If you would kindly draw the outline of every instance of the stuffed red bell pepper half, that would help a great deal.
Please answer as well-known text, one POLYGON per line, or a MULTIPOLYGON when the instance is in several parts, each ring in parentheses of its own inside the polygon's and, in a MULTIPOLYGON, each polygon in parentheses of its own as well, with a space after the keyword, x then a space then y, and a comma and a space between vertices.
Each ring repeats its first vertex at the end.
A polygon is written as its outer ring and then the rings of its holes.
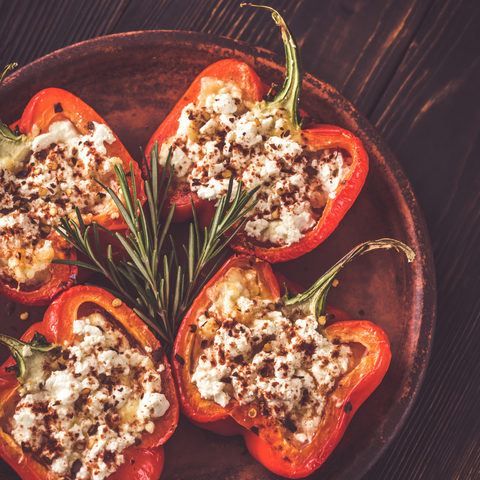
POLYGON ((296 258, 312 250, 331 234, 357 197, 364 183, 368 170, 368 158, 360 140, 351 133, 339 127, 314 124, 308 117, 300 118, 299 100, 302 83, 301 65, 297 46, 286 24, 276 11, 264 6, 271 12, 275 22, 281 27, 286 56, 286 75, 284 85, 275 96, 267 94, 268 88, 249 65, 234 59, 222 60, 206 68, 195 80, 154 134, 146 148, 148 161, 151 149, 157 140, 160 147, 159 163, 164 166, 169 150, 173 146, 174 179, 168 193, 168 201, 163 214, 167 215, 171 203, 177 204, 173 221, 182 221, 192 216, 191 200, 202 223, 207 225, 213 215, 215 202, 226 193, 230 177, 234 176, 234 189, 242 182, 249 189, 261 186, 254 198, 259 202, 249 215, 246 224, 231 242, 231 248, 240 253, 251 254, 270 262, 284 261, 296 258))
POLYGON ((340 440, 354 413, 380 383, 388 368, 391 357, 389 341, 384 331, 370 321, 329 321, 329 309, 325 303, 326 295, 336 276, 354 257, 377 248, 394 248, 404 251, 410 262, 416 256, 405 244, 389 239, 381 239, 358 246, 327 272, 307 291, 291 298, 288 292, 282 298, 278 282, 269 264, 254 257, 240 255, 232 257, 207 284, 186 315, 178 334, 171 363, 182 412, 197 425, 223 435, 243 434, 248 449, 255 458, 274 473, 291 478, 305 477, 320 467, 340 440))
MULTIPOLYGON (((77 266, 50 264, 51 259, 76 259, 76 252, 52 229, 65 214, 76 219, 75 206, 79 209, 85 224, 96 222, 112 230, 125 229, 126 225, 114 203, 97 181, 120 192, 113 166, 118 164, 128 171, 132 161, 142 204, 145 199, 139 169, 124 147, 102 118, 90 107, 73 94, 57 88, 49 88, 38 93, 30 100, 20 120, 9 127, 0 122, 0 293, 17 302, 32 305, 46 305, 60 292, 68 288, 74 283, 77 273, 77 266)), ((3 72, 2 79, 13 66, 9 65, 3 72)))
POLYGON ((65 478, 91 480, 158 480, 163 466, 163 443, 171 436, 177 425, 179 409, 170 368, 161 345, 141 320, 117 298, 101 289, 94 287, 73 287, 53 302, 46 313, 43 322, 32 325, 20 341, 0 333, 0 342, 9 347, 13 356, 0 369, 0 454, 24 480, 40 480, 65 478))

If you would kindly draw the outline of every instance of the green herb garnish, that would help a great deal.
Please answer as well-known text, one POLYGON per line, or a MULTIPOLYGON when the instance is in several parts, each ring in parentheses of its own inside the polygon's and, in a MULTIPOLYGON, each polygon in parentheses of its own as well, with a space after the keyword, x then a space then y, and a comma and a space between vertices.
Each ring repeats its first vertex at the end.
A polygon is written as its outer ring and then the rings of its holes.
POLYGON ((169 254, 161 254, 168 233, 175 208, 173 203, 167 219, 163 222, 160 215, 173 174, 173 165, 170 169, 171 149, 161 176, 158 170, 158 144, 151 149, 152 167, 144 184, 149 216, 145 214, 138 198, 132 163, 130 167, 131 189, 128 183, 126 174, 121 166, 116 165, 115 170, 124 200, 124 203, 111 188, 100 184, 114 201, 130 231, 128 235, 112 231, 96 223, 86 226, 77 207, 77 222, 64 216, 55 230, 67 241, 88 257, 92 264, 74 260, 53 260, 53 262, 84 267, 104 275, 115 285, 116 291, 106 289, 132 307, 135 313, 171 348, 174 342, 177 331, 185 313, 225 256, 224 249, 230 240, 246 222, 245 215, 256 205, 251 200, 258 188, 243 193, 241 181, 235 196, 232 200, 233 179, 231 178, 226 196, 220 197, 215 215, 208 228, 201 232, 192 201, 193 221, 190 225, 188 246, 182 245, 187 257, 186 266, 180 262, 174 240, 169 236, 171 246, 169 254), (113 261, 111 244, 108 248, 106 261, 100 251, 99 228, 120 242, 128 255, 117 264, 113 261), (215 258, 214 265, 205 268, 215 258), (93 228, 93 242, 90 232, 93 228), (228 239, 224 236, 228 231, 228 239))

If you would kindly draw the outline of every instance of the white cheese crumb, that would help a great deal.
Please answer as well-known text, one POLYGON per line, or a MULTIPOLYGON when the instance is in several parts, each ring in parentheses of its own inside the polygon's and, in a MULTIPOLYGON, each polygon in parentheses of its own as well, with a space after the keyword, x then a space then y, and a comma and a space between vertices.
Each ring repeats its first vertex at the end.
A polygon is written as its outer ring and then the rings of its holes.
MULTIPOLYGON (((155 426, 154 420, 164 415, 169 407, 169 402, 161 391, 161 373, 163 365, 156 369, 151 359, 136 348, 131 346, 125 336, 99 313, 94 313, 85 318, 75 320, 73 327, 75 338, 73 344, 65 348, 60 358, 52 360, 53 371, 41 369, 41 375, 28 385, 28 391, 18 402, 11 422, 12 428, 10 434, 18 445, 30 449, 50 466, 51 471, 60 476, 69 476, 74 462, 81 461, 81 467, 75 478, 103 480, 125 462, 123 451, 140 439, 143 432, 153 433, 155 426), (55 362, 62 364, 62 368, 54 366, 55 362), (114 422, 115 428, 109 427, 114 422)), ((23 353, 28 354, 29 347, 24 347, 23 353)))
POLYGON ((282 311, 270 309, 271 301, 260 299, 247 271, 240 269, 230 269, 224 280, 211 287, 207 293, 212 305, 208 310, 210 322, 217 326, 215 332, 207 332, 201 327, 206 319, 203 315, 198 322, 200 335, 207 334, 214 339, 210 347, 203 350, 192 376, 192 381, 196 386, 202 398, 212 400, 223 407, 233 400, 241 404, 247 404, 255 401, 264 405, 264 412, 283 424, 287 420, 296 427, 295 438, 301 443, 312 441, 318 429, 328 397, 335 385, 335 381, 348 370, 351 349, 345 345, 335 345, 319 332, 317 320, 311 315, 298 318, 294 321, 283 316, 282 311))
POLYGON ((0 277, 23 284, 35 285, 48 279, 50 263, 54 256, 54 250, 50 239, 45 239, 62 216, 74 214, 74 207, 78 207, 85 218, 100 213, 107 203, 111 201, 95 181, 96 179, 109 186, 114 175, 114 165, 122 160, 107 156, 106 145, 115 142, 115 136, 106 125, 92 122, 90 132, 85 135, 80 134, 70 120, 60 120, 51 124, 47 132, 37 135, 32 141, 31 148, 32 154, 28 156, 23 170, 14 174, 0 165, 0 277))
POLYGON ((204 78, 197 103, 189 103, 181 113, 177 133, 163 144, 159 162, 165 164, 169 145, 175 144, 174 159, 176 176, 183 182, 188 182, 191 188, 200 198, 215 201, 227 192, 228 180, 222 176, 227 169, 233 173, 236 188, 241 180, 247 189, 261 186, 254 199, 259 202, 249 214, 245 229, 246 234, 263 242, 271 242, 276 245, 290 245, 299 241, 317 222, 328 200, 336 197, 338 187, 351 168, 340 151, 321 150, 314 152, 304 146, 300 134, 293 131, 287 112, 283 109, 273 108, 267 109, 243 100, 237 87, 211 78, 204 78))

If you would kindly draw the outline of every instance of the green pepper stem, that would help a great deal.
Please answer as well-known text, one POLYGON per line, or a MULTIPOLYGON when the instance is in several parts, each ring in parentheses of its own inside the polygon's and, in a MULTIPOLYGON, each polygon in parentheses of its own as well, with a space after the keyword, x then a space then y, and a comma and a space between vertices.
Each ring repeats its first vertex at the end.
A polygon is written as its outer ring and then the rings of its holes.
POLYGON ((15 366, 5 368, 8 371, 13 371, 16 373, 16 377, 22 382, 26 378, 28 367, 28 360, 24 357, 23 352, 24 347, 28 347, 33 351, 43 353, 48 352, 58 347, 58 345, 50 343, 47 341, 45 336, 37 332, 35 332, 32 340, 28 343, 0 333, 0 343, 7 347, 16 362, 15 366))
POLYGON ((292 298, 287 298, 288 292, 284 298, 284 309, 292 311, 298 309, 306 313, 315 315, 317 319, 325 315, 326 297, 337 275, 355 258, 362 255, 367 252, 378 249, 387 249, 394 248, 398 251, 403 251, 406 255, 409 263, 414 260, 415 254, 411 248, 399 241, 392 239, 385 238, 377 240, 366 242, 357 246, 345 256, 321 277, 317 281, 313 286, 309 288, 306 292, 299 294, 292 298))
POLYGON ((281 28, 282 34, 282 39, 284 44, 286 60, 286 70, 284 84, 272 101, 266 101, 266 106, 276 106, 287 109, 291 117, 291 121, 294 129, 300 129, 300 124, 299 105, 303 74, 302 67, 297 45, 293 36, 284 20, 276 10, 268 6, 243 3, 239 6, 251 6, 257 8, 264 8, 272 13, 272 17, 276 24, 281 28))

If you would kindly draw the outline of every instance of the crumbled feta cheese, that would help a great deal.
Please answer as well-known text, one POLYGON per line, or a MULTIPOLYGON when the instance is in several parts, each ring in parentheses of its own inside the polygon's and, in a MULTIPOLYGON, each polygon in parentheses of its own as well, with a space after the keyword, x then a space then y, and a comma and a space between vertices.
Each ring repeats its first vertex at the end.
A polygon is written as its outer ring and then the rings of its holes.
POLYGON ((164 415, 169 407, 169 402, 161 391, 161 368, 155 369, 152 360, 130 344, 125 336, 99 313, 94 313, 85 318, 75 320, 73 327, 75 338, 72 344, 64 349, 61 356, 52 360, 27 386, 27 392, 17 404, 11 423, 12 429, 10 433, 17 444, 32 451, 49 465, 52 472, 60 476, 69 476, 74 462, 80 462, 81 467, 75 478, 84 479, 103 480, 124 463, 123 450, 140 440, 143 432, 152 433, 156 425, 151 421, 164 415))
POLYGON ((189 103, 181 113, 177 133, 164 143, 159 159, 161 164, 165 163, 170 143, 175 146, 173 161, 177 178, 182 182, 187 182, 200 198, 214 201, 227 192, 228 180, 223 177, 225 170, 232 171, 236 186, 241 180, 247 189, 261 186, 255 197, 259 204, 250 212, 245 227, 246 234, 259 240, 287 246, 299 241, 317 222, 329 198, 335 198, 337 188, 350 169, 349 158, 344 159, 341 151, 322 150, 315 152, 303 145, 303 141, 298 132, 290 132, 291 124, 284 109, 267 108, 244 101, 238 88, 233 85, 210 78, 204 78, 197 103, 189 103), (292 219, 296 215, 302 216, 298 220, 292 219), (302 205, 300 214, 297 208, 302 205))
POLYGON ((202 349, 191 380, 196 386, 202 398, 212 400, 223 407, 233 400, 242 404, 254 402, 263 405, 263 413, 295 427, 294 435, 298 442, 304 443, 313 439, 320 423, 328 397, 335 385, 336 380, 347 371, 352 352, 347 345, 335 345, 318 331, 318 323, 312 315, 294 319, 286 318, 280 310, 271 310, 272 301, 258 297, 259 289, 254 283, 255 273, 238 268, 229 270, 223 281, 217 283, 206 292, 212 304, 208 309, 209 325, 216 325, 213 332, 205 328, 205 314, 198 321, 198 333, 208 340, 208 348, 202 349))
POLYGON ((0 278, 24 284, 33 284, 40 283, 48 277, 48 270, 55 251, 50 240, 45 239, 62 216, 75 214, 74 210, 76 205, 82 214, 88 216, 99 214, 111 200, 106 195, 95 179, 118 190, 114 183, 114 165, 121 160, 107 155, 106 145, 115 142, 115 136, 106 125, 94 122, 90 124, 90 134, 81 135, 69 120, 60 120, 51 124, 47 132, 37 135, 31 142, 31 155, 27 157, 22 171, 13 173, 0 164, 0 278))

